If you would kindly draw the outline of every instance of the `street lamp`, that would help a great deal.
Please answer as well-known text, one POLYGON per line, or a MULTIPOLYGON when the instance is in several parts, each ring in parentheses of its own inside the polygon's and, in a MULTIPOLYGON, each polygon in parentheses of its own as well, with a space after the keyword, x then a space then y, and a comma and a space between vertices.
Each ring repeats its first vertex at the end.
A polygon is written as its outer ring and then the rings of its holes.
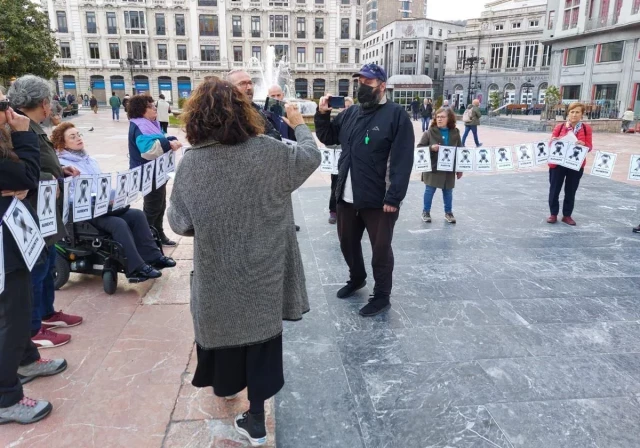
POLYGON ((135 87, 133 71, 134 71, 134 67, 138 65, 142 65, 142 61, 134 59, 135 58, 129 57, 125 59, 120 59, 119 63, 122 70, 124 71, 125 67, 129 67, 132 86, 132 94, 135 95, 135 87))
POLYGON ((471 104, 472 98, 471 89, 472 77, 474 65, 480 64, 480 65, 483 70, 486 64, 485 59, 480 57, 474 56, 475 48, 471 46, 470 52, 471 56, 466 58, 460 57, 458 63, 463 66, 463 70, 468 66, 470 70, 468 86, 468 93, 467 104, 471 104))
POLYGON ((531 83, 531 79, 527 77, 526 81, 527 82, 523 85, 525 97, 525 101, 528 106, 529 104, 529 94, 533 86, 531 83))

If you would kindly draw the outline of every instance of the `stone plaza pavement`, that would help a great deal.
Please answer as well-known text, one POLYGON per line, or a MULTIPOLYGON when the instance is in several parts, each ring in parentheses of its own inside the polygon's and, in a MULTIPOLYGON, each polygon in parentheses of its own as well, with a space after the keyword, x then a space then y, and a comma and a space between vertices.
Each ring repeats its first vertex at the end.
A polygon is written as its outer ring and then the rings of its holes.
MULTIPOLYGON (((338 300, 334 293, 348 277, 334 227, 326 223, 330 177, 317 171, 293 197, 312 310, 301 322, 284 324, 286 386, 269 406, 271 446, 282 448, 555 447, 636 447, 640 423, 640 275, 636 264, 640 254, 640 239, 629 230, 640 221, 640 184, 625 182, 628 154, 640 152, 640 136, 595 134, 595 147, 620 153, 614 181, 584 174, 575 205, 576 227, 546 224, 547 175, 545 169, 490 175, 466 175, 457 184, 454 195, 455 226, 444 223, 441 196, 434 198, 432 225, 420 221, 423 188, 415 175, 396 226, 393 306, 389 313, 367 320, 356 314, 371 292, 372 281, 353 299, 338 300)), ((6 425, 0 428, 0 447, 17 447, 235 447, 248 446, 232 429, 232 416, 247 408, 243 400, 229 404, 189 385, 195 366, 189 302, 188 276, 192 261, 191 240, 183 238, 171 253, 180 264, 157 281, 131 286, 122 281, 115 296, 104 295, 100 279, 74 275, 71 282, 56 294, 57 307, 86 318, 82 325, 67 331, 74 336, 67 346, 41 351, 44 357, 66 357, 70 366, 63 374, 27 384, 27 395, 53 400, 53 415, 32 426, 6 425)), ((113 124, 106 110, 95 116, 84 111, 74 120, 84 133, 88 151, 99 159, 104 172, 127 169, 127 120, 113 124)), ((507 145, 537 140, 543 135, 480 127, 480 137, 484 145, 507 145)), ((370 260, 370 247, 364 238, 365 259, 370 260)))

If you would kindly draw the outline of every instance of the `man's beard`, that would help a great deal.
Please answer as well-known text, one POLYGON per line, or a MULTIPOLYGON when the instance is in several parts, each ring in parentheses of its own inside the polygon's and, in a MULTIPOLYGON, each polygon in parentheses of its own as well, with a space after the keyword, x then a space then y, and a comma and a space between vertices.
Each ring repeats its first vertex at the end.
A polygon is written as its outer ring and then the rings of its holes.
POLYGON ((381 94, 381 90, 378 88, 374 88, 376 89, 373 89, 374 98, 370 101, 362 102, 360 103, 362 108, 365 109, 373 108, 377 106, 380 102, 382 98, 381 94))

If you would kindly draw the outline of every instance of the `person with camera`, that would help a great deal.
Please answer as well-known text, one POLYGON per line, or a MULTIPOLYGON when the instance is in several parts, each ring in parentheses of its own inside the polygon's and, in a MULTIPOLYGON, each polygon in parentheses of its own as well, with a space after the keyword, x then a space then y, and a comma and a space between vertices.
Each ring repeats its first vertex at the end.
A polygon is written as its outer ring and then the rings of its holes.
POLYGON ((338 164, 339 171, 336 189, 337 209, 337 228, 342 252, 350 271, 350 278, 346 285, 337 292, 337 298, 347 298, 366 285, 366 274, 362 252, 361 239, 366 228, 372 247, 372 263, 375 285, 371 301, 359 311, 362 316, 374 316, 387 310, 390 306, 394 260, 391 244, 394 227, 399 215, 399 209, 407 191, 413 164, 413 155, 415 140, 413 126, 409 117, 403 107, 386 99, 387 75, 383 68, 375 64, 366 64, 354 76, 359 82, 357 97, 359 103, 341 112, 332 121, 328 95, 322 98, 314 118, 318 140, 327 145, 341 144, 342 151, 338 164))
POLYGON ((269 88, 268 93, 269 100, 270 99, 276 100, 272 106, 270 101, 269 104, 265 109, 264 114, 278 132, 280 133, 281 137, 289 140, 296 141, 295 133, 286 117, 284 107, 285 104, 284 99, 284 93, 282 89, 279 85, 274 85, 269 88))
MULTIPOLYGON (((43 400, 35 400, 24 396, 22 384, 41 376, 49 376, 57 374, 65 370, 68 365, 64 359, 47 360, 41 358, 38 349, 31 339, 30 328, 33 302, 31 282, 31 275, 22 255, 9 230, 5 227, 2 231, 4 259, 4 290, 0 295, 0 424, 14 422, 22 424, 34 423, 46 417, 52 411, 52 404, 43 400)), ((38 136, 29 130, 30 124, 29 119, 14 112, 0 90, 0 226, 4 213, 16 199, 22 202, 32 216, 37 221, 35 211, 25 199, 29 191, 38 189, 40 174, 40 160, 38 136)))
MULTIPOLYGON (((82 317, 63 313, 54 309, 55 292, 54 283, 55 262, 57 254, 55 246, 66 234, 62 218, 62 191, 64 178, 79 175, 78 169, 61 166, 52 144, 41 124, 53 121, 52 112, 52 94, 49 81, 33 75, 26 75, 17 79, 12 85, 7 94, 17 113, 30 119, 29 131, 37 135, 40 151, 40 180, 57 180, 59 185, 56 204, 57 214, 57 233, 45 238, 46 248, 46 261, 37 265, 32 269, 33 307, 31 330, 33 342, 40 348, 50 348, 64 345, 70 341, 72 336, 51 331, 56 328, 78 326, 84 321, 82 317)), ((37 189, 30 192, 28 197, 33 208, 37 210, 37 189)))

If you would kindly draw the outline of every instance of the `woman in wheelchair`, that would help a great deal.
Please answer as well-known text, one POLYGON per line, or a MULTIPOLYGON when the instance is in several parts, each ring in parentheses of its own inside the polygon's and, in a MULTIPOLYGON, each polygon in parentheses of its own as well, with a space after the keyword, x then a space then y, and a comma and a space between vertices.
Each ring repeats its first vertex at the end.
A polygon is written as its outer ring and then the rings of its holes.
MULTIPOLYGON (((144 213, 140 210, 132 208, 117 216, 104 215, 88 221, 99 229, 110 234, 114 240, 121 244, 124 250, 127 260, 126 275, 142 278, 157 278, 161 276, 160 269, 173 267, 177 264, 173 259, 163 255, 155 241, 144 213)), ((101 171, 97 160, 89 156, 85 150, 82 136, 73 123, 65 122, 54 129, 51 139, 60 160, 66 166, 72 166, 78 169, 81 174, 100 174, 101 171)), ((69 200, 73 201, 73 191, 70 191, 69 200)), ((97 185, 93 185, 94 194, 97 190, 97 185)))

